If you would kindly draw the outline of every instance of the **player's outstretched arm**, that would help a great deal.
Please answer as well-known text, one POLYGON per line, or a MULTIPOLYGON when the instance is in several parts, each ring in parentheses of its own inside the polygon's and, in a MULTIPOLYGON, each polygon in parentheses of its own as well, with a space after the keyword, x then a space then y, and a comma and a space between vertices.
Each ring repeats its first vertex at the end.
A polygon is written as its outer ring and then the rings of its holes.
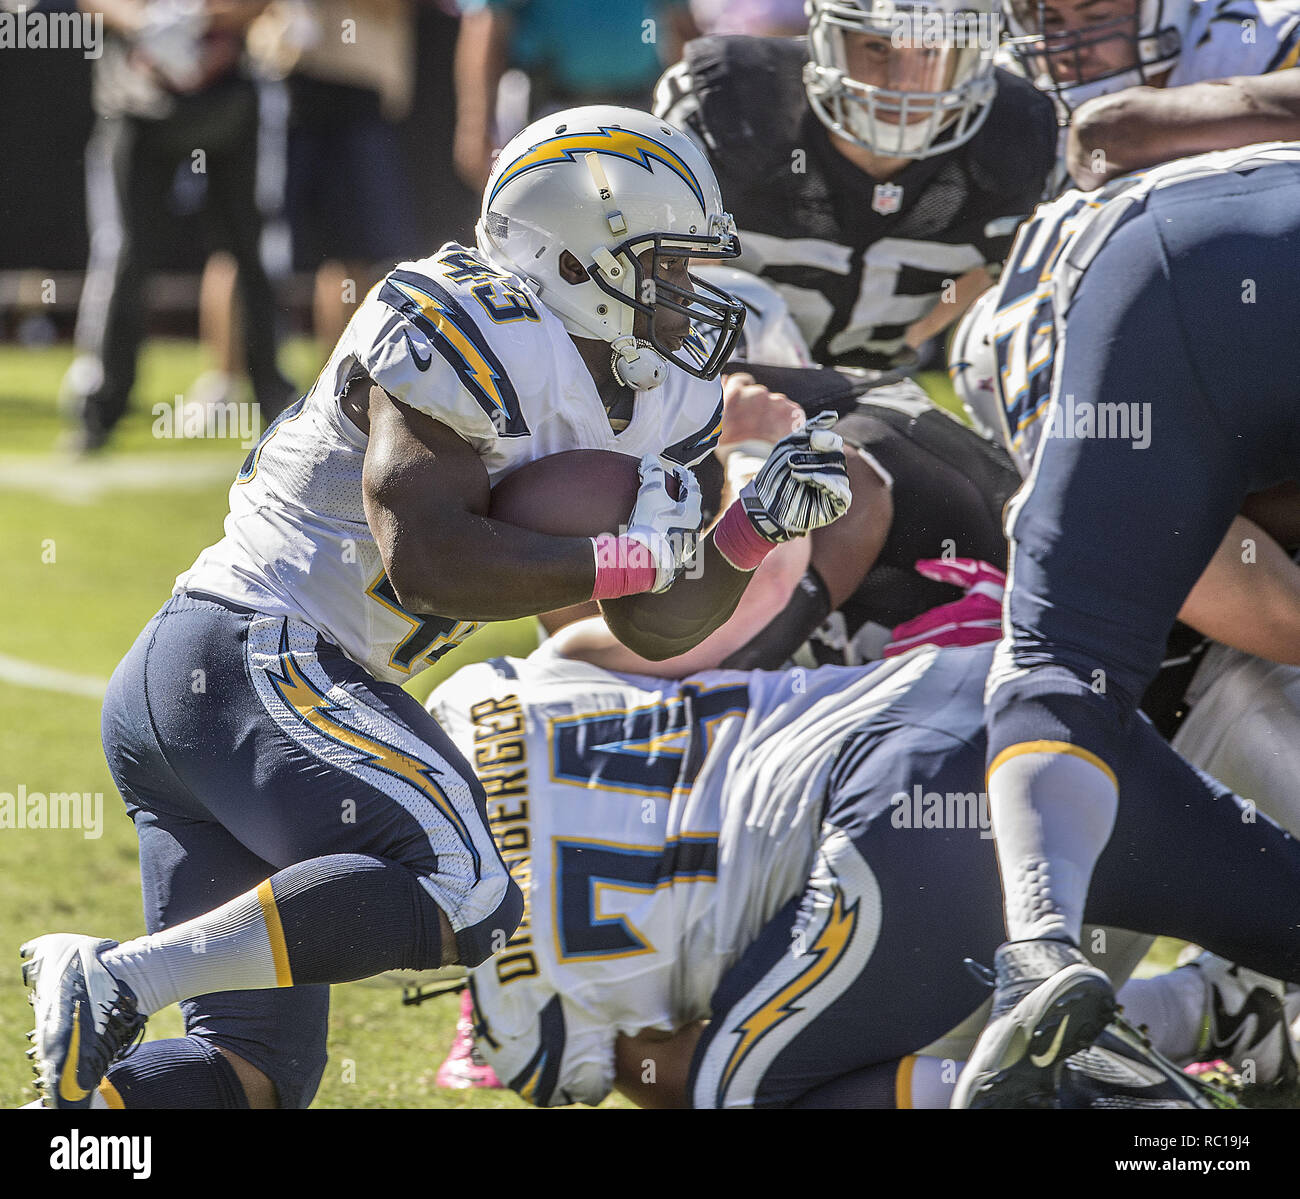
POLYGON ((366 520, 377 542, 389 578, 403 607, 410 612, 481 621, 512 619, 591 600, 597 571, 590 538, 549 536, 486 518, 491 491, 487 471, 473 448, 447 426, 402 404, 375 384, 369 394, 369 439, 362 476, 366 520))
POLYGON ((1133 87, 1091 100, 1079 108, 1072 121, 1067 141, 1067 168, 1079 187, 1094 188, 1117 176, 1185 156, 1268 141, 1300 139, 1300 70, 1283 70, 1268 75, 1235 77, 1172 88, 1133 87))
POLYGON ((686 653, 716 630, 731 616, 755 569, 775 545, 830 524, 849 510, 851 489, 840 437, 828 429, 837 417, 828 412, 779 442, 759 471, 702 542, 697 561, 667 592, 631 596, 601 604, 607 625, 622 643, 654 662, 686 653))
POLYGON ((711 534, 702 539, 699 554, 691 570, 676 581, 670 590, 661 594, 646 593, 601 602, 601 610, 609 629, 624 646, 652 662, 661 662, 686 653, 701 643, 731 617, 750 580, 750 572, 738 570, 720 554, 711 534))

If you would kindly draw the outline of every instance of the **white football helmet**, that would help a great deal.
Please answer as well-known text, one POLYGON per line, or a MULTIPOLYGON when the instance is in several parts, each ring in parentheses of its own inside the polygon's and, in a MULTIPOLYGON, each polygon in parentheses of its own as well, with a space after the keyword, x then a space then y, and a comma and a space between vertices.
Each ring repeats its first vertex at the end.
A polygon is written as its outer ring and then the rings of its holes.
POLYGON ((976 431, 983 437, 1000 445, 1005 443, 1003 410, 995 348, 991 334, 998 288, 994 287, 981 294, 961 318, 950 346, 948 372, 954 389, 976 431))
POLYGON ((804 83, 813 111, 834 132, 878 154, 893 157, 924 159, 958 147, 972 138, 986 119, 997 91, 993 65, 1001 22, 995 0, 808 0, 810 62, 805 67, 804 83))
POLYGON ((1002 0, 1009 35, 1003 44, 1036 87, 1054 96, 1062 124, 1067 124, 1074 108, 1097 96, 1148 83, 1174 67, 1182 50, 1182 33, 1198 0, 1117 0, 1096 20, 1094 7, 1081 8, 1079 0, 1002 0), (1112 10, 1123 10, 1120 16, 1110 15, 1112 10))
POLYGON ((529 125, 500 152, 486 187, 476 235, 479 248, 495 264, 528 280, 573 336, 609 342, 616 379, 625 385, 644 391, 663 383, 669 361, 698 378, 714 379, 733 350, 744 322, 745 306, 723 290, 690 275, 693 291, 668 282, 659 271, 659 258, 728 259, 740 254, 733 218, 723 210, 719 184, 705 155, 682 131, 644 112, 603 105, 564 110, 529 125), (660 342, 653 327, 659 306, 684 315, 697 326, 716 328, 719 337, 711 350, 691 335, 676 352, 660 342), (587 277, 574 284, 561 274, 560 257, 566 249, 587 272, 587 277), (633 335, 637 313, 647 316, 647 340, 633 335), (651 250, 650 270, 644 270, 638 254, 651 250))

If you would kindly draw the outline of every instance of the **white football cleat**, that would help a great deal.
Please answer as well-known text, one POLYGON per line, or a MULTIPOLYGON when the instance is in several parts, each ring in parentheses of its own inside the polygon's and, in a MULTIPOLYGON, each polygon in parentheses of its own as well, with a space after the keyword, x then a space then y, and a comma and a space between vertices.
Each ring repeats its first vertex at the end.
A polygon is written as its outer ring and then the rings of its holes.
POLYGON ((35 1010, 36 1026, 29 1038, 34 1044, 28 1052, 44 1103, 57 1108, 88 1108, 99 1084, 111 1063, 142 1033, 146 1017, 138 1012, 136 997, 127 985, 118 981, 101 963, 97 954, 118 942, 81 935, 61 933, 38 937, 22 946, 23 980, 31 989, 29 999, 35 1010))
POLYGON ((1293 1085, 1300 1073, 1295 1045, 1288 1023, 1284 984, 1204 951, 1188 965, 1180 968, 1200 971, 1206 986, 1206 1017, 1203 1035, 1191 1060, 1195 1062, 1222 1059, 1253 1083, 1293 1085))

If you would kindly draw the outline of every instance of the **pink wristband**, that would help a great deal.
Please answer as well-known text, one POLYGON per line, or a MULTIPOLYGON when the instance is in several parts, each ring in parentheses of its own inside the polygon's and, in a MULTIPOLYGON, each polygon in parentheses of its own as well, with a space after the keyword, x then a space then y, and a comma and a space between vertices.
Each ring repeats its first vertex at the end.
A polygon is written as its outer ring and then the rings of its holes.
POLYGON ((649 591, 655 586, 657 571, 647 547, 625 535, 617 536, 606 533, 591 539, 594 548, 596 569, 592 600, 613 599, 649 591))
POLYGON ((735 569, 748 572, 755 570, 776 545, 758 533, 739 500, 735 500, 729 507, 715 527, 713 533, 714 543, 719 552, 735 569))

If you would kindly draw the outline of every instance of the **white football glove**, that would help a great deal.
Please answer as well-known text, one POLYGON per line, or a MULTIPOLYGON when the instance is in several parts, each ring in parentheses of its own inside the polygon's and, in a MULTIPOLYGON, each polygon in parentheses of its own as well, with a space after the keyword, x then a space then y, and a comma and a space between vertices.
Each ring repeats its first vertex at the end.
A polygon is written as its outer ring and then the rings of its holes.
POLYGON ((672 473, 679 483, 679 499, 673 500, 667 490, 665 471, 655 454, 645 454, 639 464, 640 486, 625 536, 645 547, 656 570, 656 580, 652 593, 664 592, 694 559, 697 551, 702 513, 701 489, 692 471, 684 467, 673 467, 672 473))
POLYGON ((753 480, 741 490, 739 497, 752 524, 765 539, 779 543, 832 523, 847 511, 852 499, 841 437, 829 428, 839 419, 836 413, 826 411, 777 443, 753 480))

